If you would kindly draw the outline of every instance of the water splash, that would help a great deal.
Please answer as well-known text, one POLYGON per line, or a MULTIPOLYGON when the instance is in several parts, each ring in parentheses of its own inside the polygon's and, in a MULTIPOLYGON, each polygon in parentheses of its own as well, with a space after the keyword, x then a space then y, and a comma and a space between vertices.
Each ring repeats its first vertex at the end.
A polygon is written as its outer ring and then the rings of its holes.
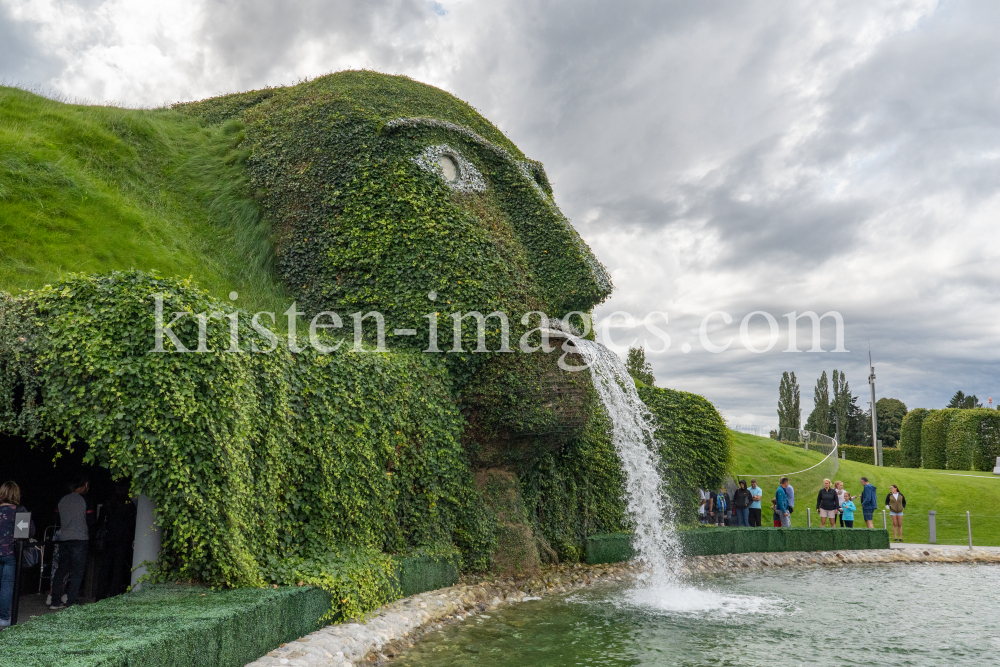
POLYGON ((660 587, 676 582, 679 557, 679 546, 669 516, 669 502, 664 492, 659 458, 654 441, 655 422, 647 407, 640 399, 633 380, 626 367, 617 355, 601 344, 573 336, 572 343, 588 364, 594 386, 612 421, 612 439, 626 474, 626 499, 628 511, 635 524, 635 536, 633 545, 638 557, 647 567, 642 579, 646 585, 660 587))

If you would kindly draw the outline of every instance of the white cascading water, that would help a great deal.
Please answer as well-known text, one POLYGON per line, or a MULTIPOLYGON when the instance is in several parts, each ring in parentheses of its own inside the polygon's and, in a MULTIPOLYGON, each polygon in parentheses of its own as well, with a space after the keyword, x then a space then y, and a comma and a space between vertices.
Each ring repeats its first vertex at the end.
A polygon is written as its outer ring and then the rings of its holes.
POLYGON ((572 342, 588 364, 594 386, 611 419, 613 442, 626 474, 626 498, 628 511, 635 524, 634 550, 645 565, 644 581, 650 585, 662 586, 675 581, 679 550, 672 524, 668 517, 668 501, 663 489, 663 482, 659 467, 659 458, 653 438, 655 427, 653 417, 639 397, 633 379, 618 355, 599 343, 574 337, 572 342))

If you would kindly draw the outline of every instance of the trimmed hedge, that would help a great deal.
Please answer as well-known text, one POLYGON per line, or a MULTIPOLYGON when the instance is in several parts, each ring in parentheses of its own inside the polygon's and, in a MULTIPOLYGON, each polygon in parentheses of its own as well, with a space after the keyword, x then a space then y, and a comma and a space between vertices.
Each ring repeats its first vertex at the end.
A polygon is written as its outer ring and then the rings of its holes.
POLYGON ((1000 454, 1000 411, 990 411, 981 420, 979 424, 979 432, 972 458, 972 469, 980 471, 992 471, 1000 454))
POLYGON ((211 667, 241 667, 280 645, 318 629, 318 621, 331 607, 330 593, 311 586, 218 591, 194 586, 159 585, 144 587, 139 591, 36 618, 0 633, 0 653, 4 667, 211 667))
POLYGON ((953 415, 948 427, 946 445, 946 464, 948 469, 967 471, 971 469, 974 452, 977 448, 977 441, 980 436, 980 422, 987 416, 995 413, 995 411, 982 408, 960 410, 953 415))
MULTIPOLYGON (((869 447, 849 445, 840 445, 839 448, 846 456, 846 460, 869 464, 874 464, 874 459, 873 448, 869 447)), ((885 467, 907 467, 903 464, 904 458, 903 453, 897 448, 891 448, 883 447, 883 463, 885 467)))
MULTIPOLYGON (((678 537, 685 555, 715 555, 737 553, 850 550, 865 549, 889 549, 889 539, 887 530, 872 529, 803 528, 699 528, 679 531, 678 537)), ((595 535, 587 540, 587 564, 619 562, 633 558, 630 533, 595 535)))
POLYGON ((921 437, 921 427, 930 410, 922 408, 916 408, 908 412, 902 421, 900 443, 899 447, 902 457, 902 467, 913 468, 920 468, 922 464, 921 437))
POLYGON ((931 410, 924 420, 921 430, 921 447, 923 467, 927 469, 947 469, 947 433, 950 422, 957 409, 946 408, 939 410, 931 410))
POLYGON ((400 560, 396 572, 401 596, 406 597, 427 591, 448 587, 458 583, 461 560, 461 556, 457 554, 449 557, 418 556, 400 560))
MULTIPOLYGON (((331 605, 331 594, 312 586, 216 591, 198 586, 145 585, 141 590, 92 604, 73 607, 65 612, 38 617, 0 634, 0 653, 4 667, 37 667, 55 665, 62 667, 241 667, 282 644, 319 629, 331 605)), ((460 555, 447 557, 419 556, 397 560, 396 576, 402 596, 407 596, 454 585, 459 581, 460 555)))

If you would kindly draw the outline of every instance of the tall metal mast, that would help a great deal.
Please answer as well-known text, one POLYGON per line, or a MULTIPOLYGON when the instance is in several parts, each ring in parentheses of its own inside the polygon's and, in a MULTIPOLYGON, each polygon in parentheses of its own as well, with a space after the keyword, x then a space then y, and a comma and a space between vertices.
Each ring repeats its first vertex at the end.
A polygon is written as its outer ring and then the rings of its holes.
POLYGON ((874 462, 876 466, 881 465, 881 449, 879 441, 877 439, 877 417, 875 387, 875 377, 874 367, 872 363, 871 353, 869 350, 870 374, 868 379, 871 389, 871 418, 873 445, 873 451, 875 460, 874 462))

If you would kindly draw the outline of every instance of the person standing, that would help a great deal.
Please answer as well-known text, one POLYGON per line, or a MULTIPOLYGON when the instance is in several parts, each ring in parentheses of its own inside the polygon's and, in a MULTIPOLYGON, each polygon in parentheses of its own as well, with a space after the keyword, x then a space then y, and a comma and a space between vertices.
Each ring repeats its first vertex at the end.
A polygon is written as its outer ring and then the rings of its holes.
POLYGON ((751 486, 749 490, 751 495, 751 503, 749 507, 749 522, 751 527, 761 527, 761 502, 763 495, 763 491, 757 485, 757 479, 751 479, 751 486))
POLYGON ((728 495, 727 490, 723 485, 715 495, 715 501, 714 505, 716 524, 721 527, 725 525, 725 518, 730 509, 731 504, 728 495))
POLYGON ((893 539, 898 542, 902 542, 902 529, 903 511, 906 505, 906 500, 899 490, 897 485, 893 484, 890 486, 891 492, 887 496, 885 502, 886 508, 889 510, 893 528, 893 539))
POLYGON ((700 487, 699 486, 698 491, 700 502, 698 513, 699 515, 699 522, 705 524, 708 520, 711 499, 710 493, 700 487))
MULTIPOLYGON (((843 482, 839 480, 834 482, 834 488, 837 494, 838 498, 838 506, 842 508, 844 495, 845 492, 843 486, 843 482)), ((840 527, 844 527, 844 520, 843 515, 844 514, 840 513, 839 518, 840 527)))
POLYGON ((95 589, 95 599, 100 600, 123 593, 128 587, 136 520, 136 507, 129 495, 129 486, 127 482, 117 481, 115 487, 115 492, 108 501, 105 521, 103 526, 104 536, 102 541, 100 529, 95 540, 95 546, 100 555, 100 564, 95 589))
POLYGON ((89 528, 93 521, 93 512, 88 510, 85 495, 89 489, 89 481, 84 476, 78 476, 71 485, 72 491, 59 501, 58 508, 60 518, 59 541, 59 557, 58 570, 63 574, 56 578, 52 593, 52 603, 49 608, 55 610, 76 604, 79 591, 85 572, 89 543, 89 528), (61 599, 66 580, 68 576, 68 585, 66 588, 67 600, 64 604, 61 599))
POLYGON ((739 481, 739 488, 735 491, 733 499, 734 510, 737 520, 738 527, 749 527, 749 510, 752 500, 751 494, 744 479, 739 481))
POLYGON ((842 525, 848 528, 853 528, 854 518, 854 514, 857 508, 851 498, 851 495, 845 491, 843 497, 843 502, 841 506, 842 525))
POLYGON ((20 500, 20 490, 17 484, 11 480, 0 486, 0 628, 10 627, 16 568, 16 554, 14 548, 14 542, 15 518, 20 500))
POLYGON ((789 518, 794 513, 795 495, 794 489, 789 480, 789 482, 785 490, 788 502, 788 506, 789 518))
POLYGON ((829 521, 829 527, 836 527, 836 521, 840 508, 836 491, 831 487, 831 480, 823 479, 823 487, 818 493, 816 507, 820 514, 821 527, 826 527, 827 521, 829 521))
POLYGON ((870 484, 867 477, 860 477, 863 487, 861 499, 862 512, 867 528, 874 528, 873 521, 874 512, 877 507, 877 488, 872 484, 870 484))
POLYGON ((790 512, 789 508, 787 490, 789 486, 789 481, 787 477, 782 477, 779 486, 776 490, 775 501, 775 511, 780 522, 780 526, 784 528, 790 527, 790 512))

